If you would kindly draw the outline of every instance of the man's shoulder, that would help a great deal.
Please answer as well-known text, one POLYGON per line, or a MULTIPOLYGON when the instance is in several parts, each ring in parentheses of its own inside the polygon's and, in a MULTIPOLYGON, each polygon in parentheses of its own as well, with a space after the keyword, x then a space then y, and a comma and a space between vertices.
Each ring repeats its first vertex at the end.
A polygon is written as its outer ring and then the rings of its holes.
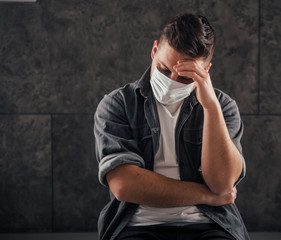
POLYGON ((215 92, 216 95, 218 99, 222 106, 223 103, 223 105, 228 103, 234 101, 228 94, 221 90, 216 88, 214 88, 215 92))
POLYGON ((137 79, 137 81, 125 84, 124 86, 116 89, 107 94, 106 93, 100 101, 97 107, 96 112, 103 111, 104 113, 104 109, 108 109, 107 110, 111 109, 116 112, 125 107, 133 104, 136 98, 136 92, 138 81, 137 79))
POLYGON ((145 91, 150 85, 148 79, 150 76, 150 65, 145 71, 140 78, 140 79, 128 83, 121 87, 114 90, 107 95, 110 95, 108 96, 120 98, 118 97, 124 97, 130 99, 131 97, 135 98, 138 94, 138 90, 142 89, 142 91, 145 91))
POLYGON ((222 109, 225 115, 226 112, 234 114, 234 113, 239 115, 239 109, 237 104, 235 100, 233 99, 227 94, 221 90, 217 89, 215 89, 215 92, 216 94, 222 109))
POLYGON ((108 95, 115 98, 120 98, 121 96, 125 96, 134 94, 137 88, 137 87, 139 80, 136 80, 136 81, 128 83, 123 86, 116 89, 110 92, 108 95))

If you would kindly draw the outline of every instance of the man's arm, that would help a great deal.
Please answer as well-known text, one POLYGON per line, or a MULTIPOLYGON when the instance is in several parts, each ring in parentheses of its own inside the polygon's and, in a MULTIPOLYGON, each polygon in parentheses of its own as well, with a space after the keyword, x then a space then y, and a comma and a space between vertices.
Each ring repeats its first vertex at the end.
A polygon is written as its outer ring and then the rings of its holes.
POLYGON ((240 153, 230 138, 229 134, 223 115, 220 104, 219 104, 212 109, 204 109, 204 126, 203 133, 202 156, 201 163, 202 171, 204 179, 210 188, 214 193, 220 194, 224 194, 232 190, 235 183, 238 179, 241 174, 242 170, 242 158, 240 153))
POLYGON ((122 101, 118 96, 114 96, 106 95, 97 108, 95 116, 95 124, 94 128, 97 160, 99 163, 99 179, 102 184, 109 187, 118 200, 151 206, 160 207, 164 207, 185 206, 197 204, 222 205, 233 203, 236 195, 236 188, 230 193, 220 196, 213 193, 204 185, 192 182, 184 182, 168 178, 151 171, 144 169, 144 159, 138 154, 140 151, 136 141, 132 141, 131 130, 126 118, 122 101))
POLYGON ((230 204, 233 204, 236 197, 236 190, 235 188, 229 193, 222 195, 217 195, 213 193, 203 184, 192 182, 188 182, 171 179, 146 169, 138 167, 139 166, 124 164, 126 165, 121 165, 112 170, 106 175, 107 181, 112 192, 119 201, 123 201, 155 207, 177 207, 201 204, 205 204, 215 206, 230 204))
POLYGON ((242 157, 238 150, 232 141, 227 128, 222 111, 214 90, 208 71, 211 66, 211 62, 205 70, 198 62, 193 60, 187 61, 181 60, 174 68, 180 76, 182 76, 193 79, 197 88, 197 97, 204 110, 204 123, 203 136, 202 153, 201 166, 204 179, 206 183, 212 192, 223 195, 229 192, 231 192, 235 183, 241 174, 242 170, 242 157))

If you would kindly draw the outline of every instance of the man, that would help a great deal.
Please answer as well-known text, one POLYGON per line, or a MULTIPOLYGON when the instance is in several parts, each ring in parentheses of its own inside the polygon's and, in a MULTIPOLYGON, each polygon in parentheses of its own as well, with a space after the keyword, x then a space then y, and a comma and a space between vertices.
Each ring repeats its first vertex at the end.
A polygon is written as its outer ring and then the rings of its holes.
POLYGON ((98 226, 100 239, 104 240, 111 239, 232 239, 249 239, 248 235, 239 213, 234 203, 236 196, 236 185, 245 175, 245 164, 240 143, 243 130, 243 126, 236 103, 226 94, 213 88, 209 73, 215 45, 215 32, 205 17, 186 13, 178 15, 165 26, 159 41, 154 42, 151 53, 152 64, 139 80, 114 91, 103 98, 96 111, 94 132, 96 140, 96 152, 99 163, 99 179, 102 184, 109 187, 111 200, 101 212, 98 226))

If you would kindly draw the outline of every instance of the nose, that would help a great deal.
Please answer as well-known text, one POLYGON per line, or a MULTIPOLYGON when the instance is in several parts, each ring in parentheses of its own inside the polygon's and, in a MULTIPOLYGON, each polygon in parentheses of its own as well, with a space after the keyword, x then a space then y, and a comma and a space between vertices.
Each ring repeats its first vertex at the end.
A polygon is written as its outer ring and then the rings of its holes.
POLYGON ((172 80, 176 81, 178 78, 178 73, 176 71, 172 71, 174 72, 171 72, 170 76, 169 76, 172 80))

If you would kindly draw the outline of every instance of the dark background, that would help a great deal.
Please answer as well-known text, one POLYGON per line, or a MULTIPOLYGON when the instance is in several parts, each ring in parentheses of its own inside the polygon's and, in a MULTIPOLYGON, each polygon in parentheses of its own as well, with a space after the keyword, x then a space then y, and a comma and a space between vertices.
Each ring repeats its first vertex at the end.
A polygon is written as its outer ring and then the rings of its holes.
POLYGON ((281 0, 240 0, 184 0, 178 1, 138 0, 109 1, 99 0, 41 0, 36 3, 0 3, 0 203, 0 232, 42 232, 95 231, 99 212, 108 200, 107 190, 97 182, 97 165, 94 154, 93 115, 97 105, 105 93, 139 78, 150 63, 150 53, 153 41, 159 37, 160 31, 166 22, 178 12, 189 11, 205 15, 217 31, 217 47, 213 61, 211 74, 214 86, 226 92, 237 101, 245 126, 245 130, 242 142, 245 158, 247 162, 247 175, 238 188, 237 204, 249 231, 281 231, 280 217, 281 213, 281 158, 280 131, 281 115, 281 95, 280 80, 281 68, 280 27, 281 0))

